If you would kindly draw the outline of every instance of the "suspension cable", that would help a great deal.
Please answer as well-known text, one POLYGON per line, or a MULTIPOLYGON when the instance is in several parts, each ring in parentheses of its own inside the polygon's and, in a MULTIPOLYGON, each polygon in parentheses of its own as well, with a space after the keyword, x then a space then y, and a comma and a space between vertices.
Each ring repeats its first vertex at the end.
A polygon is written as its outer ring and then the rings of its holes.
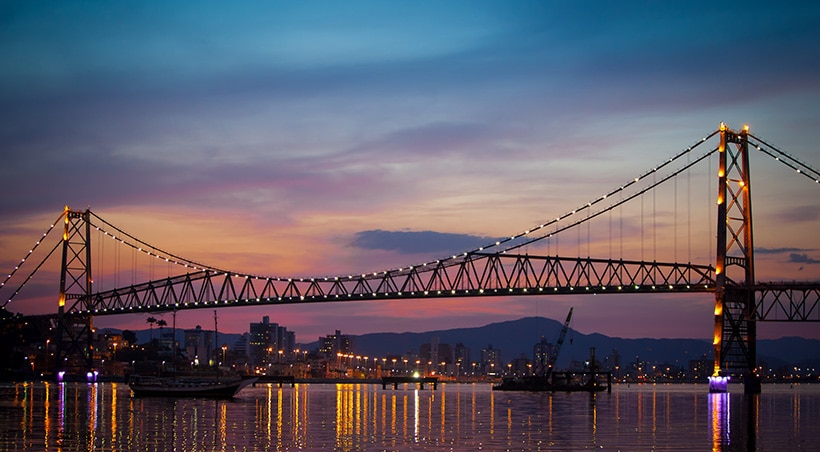
POLYGON ((29 250, 25 257, 21 259, 20 263, 10 272, 8 274, 4 281, 0 284, 0 288, 4 287, 7 282, 11 279, 27 260, 59 222, 61 218, 66 214, 63 211, 57 218, 50 226, 42 235, 40 239, 36 241, 35 245, 29 250))
POLYGON ((752 142, 748 143, 754 146, 757 150, 761 151, 799 173, 812 180, 816 183, 820 184, 820 172, 817 170, 783 151, 771 145, 757 137, 750 134, 748 135, 757 140, 771 150, 764 149, 760 144, 752 142), (786 158, 782 159, 773 153, 775 153, 786 158))
MULTIPOLYGON (((198 270, 210 270, 222 273, 230 273, 224 270, 184 258, 152 245, 132 235, 113 225, 97 215, 91 212, 92 216, 100 221, 107 226, 123 236, 127 237, 134 241, 137 245, 126 242, 122 239, 118 239, 122 243, 130 246, 138 251, 143 251, 150 255, 161 258, 166 258, 172 263, 179 265, 191 266, 198 270), (147 252, 142 249, 144 247, 156 251, 156 253, 147 252)), ((104 234, 116 239, 117 237, 92 223, 92 226, 94 226, 104 234)))
POLYGON ((31 279, 34 275, 45 263, 51 256, 54 252, 63 242, 58 240, 55 245, 42 261, 32 271, 27 277, 18 287, 8 299, 4 302, 0 306, 4 307, 8 305, 13 299, 31 279))
POLYGON ((514 245, 504 249, 504 252, 516 249, 528 244, 548 237, 557 235, 558 233, 571 228, 609 211, 637 197, 642 195, 692 167, 709 156, 718 151, 718 148, 713 148, 689 164, 670 174, 659 180, 655 183, 611 205, 605 209, 595 213, 587 217, 557 229, 551 234, 536 237, 522 243, 514 245))

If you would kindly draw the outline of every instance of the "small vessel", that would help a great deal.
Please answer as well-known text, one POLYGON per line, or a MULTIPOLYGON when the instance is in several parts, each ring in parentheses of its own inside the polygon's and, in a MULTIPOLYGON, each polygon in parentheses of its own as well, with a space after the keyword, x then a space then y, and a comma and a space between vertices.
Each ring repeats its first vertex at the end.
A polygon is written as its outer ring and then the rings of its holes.
POLYGON ((545 373, 538 372, 534 375, 528 375, 504 378, 501 384, 493 386, 493 390, 511 391, 556 392, 590 392, 611 391, 611 372, 597 372, 594 347, 590 348, 589 370, 584 372, 554 372, 553 370, 566 335, 572 318, 573 309, 571 307, 557 339, 555 352, 548 360, 545 373), (606 375, 606 382, 599 381, 599 376, 606 375))
POLYGON ((214 398, 232 398, 243 388, 254 383, 257 378, 249 378, 226 380, 215 380, 162 378, 147 376, 133 376, 128 384, 135 397, 159 396, 166 397, 191 397, 214 398))
POLYGON ((513 391, 552 392, 594 392, 611 391, 611 375, 609 372, 603 373, 608 376, 606 382, 602 382, 598 380, 598 376, 603 374, 598 372, 590 373, 588 372, 577 375, 570 372, 564 373, 553 373, 550 381, 544 376, 535 376, 537 375, 509 378, 505 378, 501 384, 493 386, 492 390, 513 391))
MULTIPOLYGON (((129 379, 128 384, 135 397, 155 396, 170 397, 232 398, 243 388, 256 382, 257 377, 221 379, 218 367, 213 378, 194 377, 176 378, 176 367, 174 367, 174 375, 170 377, 140 376, 134 375, 129 379)), ((214 310, 214 327, 215 337, 218 333, 217 314, 214 310)), ((176 314, 174 310, 174 338, 176 329, 176 314)))

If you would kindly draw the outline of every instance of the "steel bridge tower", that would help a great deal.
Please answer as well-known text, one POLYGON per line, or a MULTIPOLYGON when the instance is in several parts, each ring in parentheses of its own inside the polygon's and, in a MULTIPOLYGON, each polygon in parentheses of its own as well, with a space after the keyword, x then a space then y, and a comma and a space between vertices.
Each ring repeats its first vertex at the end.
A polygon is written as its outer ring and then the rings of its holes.
POLYGON ((734 132, 721 122, 719 131, 720 135, 717 205, 717 246, 715 273, 714 346, 714 370, 710 382, 710 392, 725 392, 728 379, 733 375, 743 377, 746 392, 760 393, 760 379, 756 372, 756 317, 751 192, 748 145, 748 125, 739 132, 734 132), (737 275, 733 278, 729 276, 730 268, 737 275))
POLYGON ((61 379, 66 372, 73 375, 85 374, 93 377, 94 352, 92 319, 91 315, 79 315, 73 312, 82 304, 89 304, 92 292, 90 221, 90 211, 71 211, 67 205, 64 212, 64 225, 57 322, 56 353, 56 366, 57 378, 61 379))

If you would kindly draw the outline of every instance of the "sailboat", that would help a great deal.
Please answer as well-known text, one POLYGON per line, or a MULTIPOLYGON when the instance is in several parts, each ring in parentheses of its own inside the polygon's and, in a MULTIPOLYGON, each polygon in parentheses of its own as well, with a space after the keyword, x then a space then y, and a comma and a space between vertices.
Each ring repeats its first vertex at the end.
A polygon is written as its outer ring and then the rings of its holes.
MULTIPOLYGON (((243 388, 254 383, 258 378, 234 378, 220 380, 218 368, 214 379, 206 378, 179 378, 175 375, 171 377, 137 376, 132 376, 129 380, 128 384, 135 397, 190 397, 213 398, 232 398, 243 388)), ((215 335, 218 335, 216 310, 214 316, 215 335)), ((175 326, 175 312, 174 315, 174 338, 176 337, 175 326)))

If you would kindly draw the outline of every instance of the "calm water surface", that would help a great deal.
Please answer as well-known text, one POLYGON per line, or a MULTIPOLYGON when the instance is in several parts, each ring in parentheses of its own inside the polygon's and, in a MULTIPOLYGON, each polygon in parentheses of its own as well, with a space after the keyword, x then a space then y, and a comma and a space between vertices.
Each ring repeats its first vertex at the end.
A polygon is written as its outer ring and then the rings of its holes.
POLYGON ((383 390, 381 385, 298 385, 294 388, 264 385, 246 388, 233 400, 133 398, 127 385, 112 383, 0 383, 0 451, 170 451, 321 450, 598 450, 610 451, 683 450, 820 450, 820 387, 813 385, 766 385, 759 396, 745 396, 741 393, 708 394, 704 385, 617 385, 611 394, 493 392, 488 384, 446 384, 422 390, 409 386, 383 390))

